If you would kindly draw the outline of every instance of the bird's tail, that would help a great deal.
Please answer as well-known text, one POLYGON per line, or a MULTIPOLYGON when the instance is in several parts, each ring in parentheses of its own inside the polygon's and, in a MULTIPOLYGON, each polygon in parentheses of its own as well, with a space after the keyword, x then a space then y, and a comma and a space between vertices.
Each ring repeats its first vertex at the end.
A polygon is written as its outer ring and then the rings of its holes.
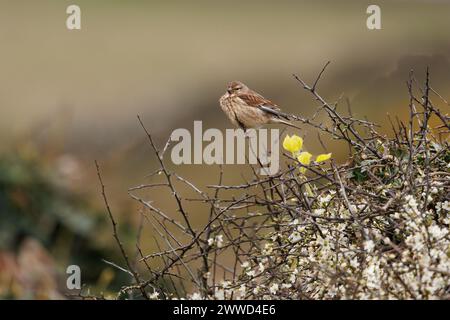
POLYGON ((264 111, 273 115, 271 121, 273 123, 280 123, 301 130, 301 128, 295 125, 288 121, 292 119, 294 117, 291 115, 287 114, 275 109, 264 106, 259 106, 259 109, 264 111))
POLYGON ((295 125, 288 121, 281 119, 277 118, 273 118, 272 121, 274 123, 278 123, 285 124, 285 125, 301 130, 303 129, 295 125))

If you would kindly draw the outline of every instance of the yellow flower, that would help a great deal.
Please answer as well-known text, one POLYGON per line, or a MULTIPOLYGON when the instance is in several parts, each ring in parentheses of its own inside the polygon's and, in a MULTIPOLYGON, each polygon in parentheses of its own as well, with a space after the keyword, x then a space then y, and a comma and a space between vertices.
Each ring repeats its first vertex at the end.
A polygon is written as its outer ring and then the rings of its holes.
MULTIPOLYGON (((306 166, 310 164, 311 163, 311 159, 312 155, 311 153, 305 151, 305 152, 300 153, 300 154, 297 159, 302 165, 306 166)), ((303 167, 299 169, 301 173, 305 173, 306 169, 307 168, 303 167)))
POLYGON ((300 154, 297 159, 298 159, 299 162, 304 165, 309 165, 311 163, 311 159, 312 155, 311 153, 305 151, 305 152, 300 153, 300 154))
POLYGON ((303 145, 303 139, 295 134, 291 137, 288 135, 287 134, 283 141, 283 148, 288 151, 294 154, 295 153, 301 150, 303 145))
POLYGON ((330 159, 332 154, 330 153, 326 154, 321 154, 316 157, 316 162, 319 163, 327 160, 330 159))

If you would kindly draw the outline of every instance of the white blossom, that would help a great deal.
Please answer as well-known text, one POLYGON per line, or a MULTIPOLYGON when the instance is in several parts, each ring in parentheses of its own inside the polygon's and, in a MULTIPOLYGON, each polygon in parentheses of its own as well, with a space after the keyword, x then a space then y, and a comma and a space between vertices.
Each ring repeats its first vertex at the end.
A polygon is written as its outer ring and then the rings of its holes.
POLYGON ((273 285, 269 287, 269 292, 274 295, 278 292, 279 288, 279 285, 275 283, 273 284, 271 284, 273 285))
POLYGON ((375 247, 375 246, 374 242, 372 240, 368 240, 364 242, 364 248, 367 252, 372 253, 375 247))
POLYGON ((154 300, 158 299, 159 293, 160 292, 155 291, 149 295, 149 298, 153 300, 154 300))

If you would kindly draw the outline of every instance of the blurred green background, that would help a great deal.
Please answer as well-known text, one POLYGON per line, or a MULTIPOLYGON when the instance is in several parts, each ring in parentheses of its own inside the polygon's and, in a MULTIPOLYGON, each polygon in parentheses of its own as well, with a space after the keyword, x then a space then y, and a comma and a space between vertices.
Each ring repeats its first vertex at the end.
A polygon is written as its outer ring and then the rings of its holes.
MULTIPOLYGON (((450 1, 217 1, 88 1, 0 1, 0 10, 0 245, 0 297, 17 298, 55 298, 64 295, 64 271, 67 265, 76 263, 82 266, 84 283, 97 292, 114 292, 127 277, 103 262, 107 259, 123 265, 112 238, 101 200, 93 159, 100 162, 114 212, 118 217, 125 242, 133 250, 140 216, 127 194, 128 188, 146 181, 144 176, 155 168, 155 163, 136 117, 139 113, 159 144, 164 144, 174 129, 184 127, 192 130, 193 120, 203 120, 203 127, 231 128, 230 124, 218 106, 218 99, 225 91, 227 81, 240 80, 280 105, 285 111, 310 117, 318 104, 301 89, 291 75, 296 72, 311 81, 327 60, 333 61, 320 83, 320 93, 333 103, 342 94, 350 100, 353 113, 384 125, 386 132, 390 132, 386 113, 404 119, 407 113, 407 92, 405 83, 411 68, 422 80, 426 66, 431 66, 432 87, 448 99, 450 91, 450 1), (75 3, 81 7, 82 28, 79 32, 66 30, 66 7, 75 3), (382 30, 366 29, 366 9, 371 3, 381 6, 382 30)), ((217 167, 187 166, 178 168, 181 173, 201 186, 216 183, 217 167)), ((314 152, 323 151, 313 131, 305 127, 306 148, 314 152)), ((346 149, 329 141, 327 146, 337 159, 344 160, 346 149)), ((225 183, 241 182, 240 171, 229 169, 225 183)), ((169 207, 171 199, 167 194, 147 193, 146 198, 156 198, 169 207)), ((155 248, 145 240, 151 236, 147 231, 142 238, 144 252, 155 248)))

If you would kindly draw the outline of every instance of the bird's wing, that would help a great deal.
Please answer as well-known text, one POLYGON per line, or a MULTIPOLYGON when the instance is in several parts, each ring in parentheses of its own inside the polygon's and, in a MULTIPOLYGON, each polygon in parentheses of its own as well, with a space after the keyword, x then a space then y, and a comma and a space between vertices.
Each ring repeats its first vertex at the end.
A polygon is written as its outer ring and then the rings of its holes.
POLYGON ((262 106, 275 110, 280 110, 278 106, 269 100, 256 93, 242 93, 237 96, 241 99, 248 105, 253 107, 257 107, 258 108, 262 106))
POLYGON ((248 105, 259 109, 276 116, 278 117, 287 118, 287 115, 283 113, 279 107, 275 104, 269 100, 256 93, 251 94, 243 93, 238 95, 238 97, 242 100, 248 105))

